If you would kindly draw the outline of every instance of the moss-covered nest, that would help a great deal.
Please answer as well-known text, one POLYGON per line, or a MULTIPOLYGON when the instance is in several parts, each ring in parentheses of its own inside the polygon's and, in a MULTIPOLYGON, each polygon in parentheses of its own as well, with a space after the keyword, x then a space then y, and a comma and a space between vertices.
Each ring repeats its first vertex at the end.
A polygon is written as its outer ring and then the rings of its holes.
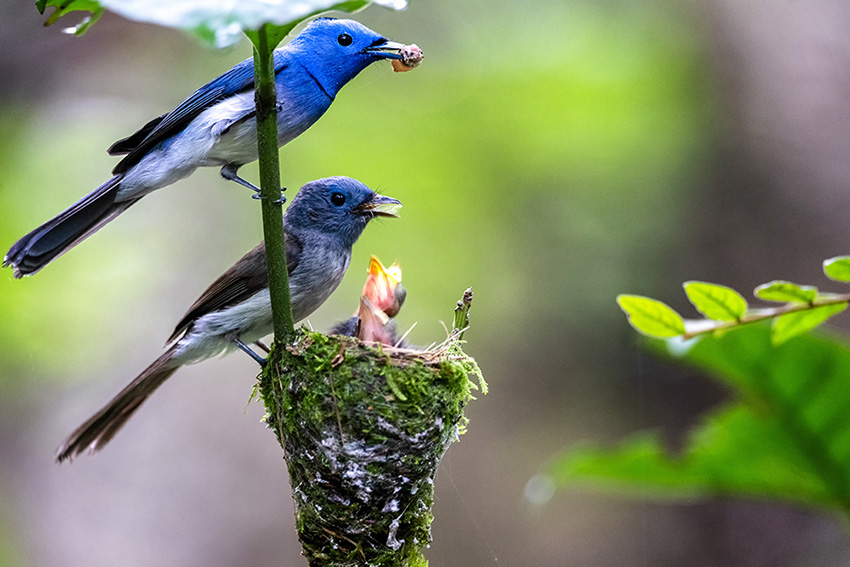
POLYGON ((351 337, 332 336, 301 330, 288 348, 273 348, 260 385, 268 413, 267 420, 285 451, 296 508, 296 525, 309 566, 426 566, 420 550, 429 543, 434 473, 445 451, 467 425, 462 411, 479 384, 486 394, 486 385, 474 360, 464 355, 458 341, 450 340, 439 347, 425 351, 368 346, 351 337))

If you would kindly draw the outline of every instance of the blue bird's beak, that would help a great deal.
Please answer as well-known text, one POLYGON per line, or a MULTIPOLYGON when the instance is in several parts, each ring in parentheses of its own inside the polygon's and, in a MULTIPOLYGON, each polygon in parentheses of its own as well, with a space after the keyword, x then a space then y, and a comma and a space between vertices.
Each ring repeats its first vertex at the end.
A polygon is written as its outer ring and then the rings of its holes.
POLYGON ((391 41, 385 39, 381 39, 364 49, 364 53, 372 54, 382 58, 400 60, 403 58, 401 52, 406 46, 400 43, 391 41))
POLYGON ((354 210, 357 214, 388 217, 399 218, 398 213, 402 206, 400 202, 393 198, 377 194, 375 194, 372 198, 359 204, 354 210))

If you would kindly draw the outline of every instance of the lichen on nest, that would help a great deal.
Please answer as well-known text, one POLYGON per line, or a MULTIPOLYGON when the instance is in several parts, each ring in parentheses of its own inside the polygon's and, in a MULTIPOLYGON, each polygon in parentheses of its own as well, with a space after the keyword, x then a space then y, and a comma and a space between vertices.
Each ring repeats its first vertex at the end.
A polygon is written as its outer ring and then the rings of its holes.
POLYGON ((296 525, 309 566, 426 566, 420 550, 429 543, 434 473, 446 449, 467 427, 463 410, 477 387, 486 393, 486 385, 474 360, 464 354, 458 340, 450 339, 438 347, 424 351, 369 346, 349 337, 329 336, 301 329, 287 349, 274 348, 261 380, 261 392, 267 408, 267 420, 284 449, 296 506, 296 525))

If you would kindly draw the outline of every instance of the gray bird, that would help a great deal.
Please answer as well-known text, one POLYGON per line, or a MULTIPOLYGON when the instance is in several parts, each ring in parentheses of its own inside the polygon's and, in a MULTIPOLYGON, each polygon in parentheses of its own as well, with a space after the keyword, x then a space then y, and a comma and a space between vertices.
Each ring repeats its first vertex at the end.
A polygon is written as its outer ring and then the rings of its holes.
MULTIPOLYGON (((217 279, 187 311, 166 343, 171 345, 163 354, 99 411, 70 435, 57 450, 57 461, 72 459, 85 450, 95 452, 108 443, 145 400, 179 368, 239 348, 259 358, 247 345, 256 342, 273 331, 264 243, 260 243, 217 279)), ((294 321, 303 320, 319 307, 339 285, 349 265, 352 247, 372 218, 379 216, 396 217, 401 203, 395 199, 377 194, 359 181, 344 177, 332 177, 307 183, 292 201, 284 216, 285 240, 294 321)))

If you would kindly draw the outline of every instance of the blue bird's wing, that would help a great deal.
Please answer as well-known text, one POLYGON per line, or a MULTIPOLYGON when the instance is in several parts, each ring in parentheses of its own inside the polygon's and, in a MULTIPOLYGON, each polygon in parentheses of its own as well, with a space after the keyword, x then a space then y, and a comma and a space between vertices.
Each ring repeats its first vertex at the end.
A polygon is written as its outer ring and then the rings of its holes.
MULTIPOLYGON (((232 307, 248 299, 259 291, 268 287, 268 277, 264 241, 244 256, 209 286, 190 308, 177 325, 167 343, 171 343, 190 328, 197 319, 207 314, 232 307)), ((290 232, 285 232, 285 243, 288 272, 291 276, 299 264, 303 246, 299 238, 290 232)))
POLYGON ((136 132, 130 136, 117 141, 108 148, 107 153, 110 155, 123 155, 129 153, 139 145, 151 132, 168 114, 164 114, 151 120, 136 132))
MULTIPOLYGON (((204 110, 229 97, 254 87, 253 59, 246 59, 222 75, 198 89, 172 111, 150 121, 132 135, 116 142, 107 150, 110 155, 128 154, 113 168, 113 174, 124 173, 137 163, 156 145, 179 132, 204 110)), ((278 50, 274 54, 276 74, 286 67, 284 54, 278 50)))

